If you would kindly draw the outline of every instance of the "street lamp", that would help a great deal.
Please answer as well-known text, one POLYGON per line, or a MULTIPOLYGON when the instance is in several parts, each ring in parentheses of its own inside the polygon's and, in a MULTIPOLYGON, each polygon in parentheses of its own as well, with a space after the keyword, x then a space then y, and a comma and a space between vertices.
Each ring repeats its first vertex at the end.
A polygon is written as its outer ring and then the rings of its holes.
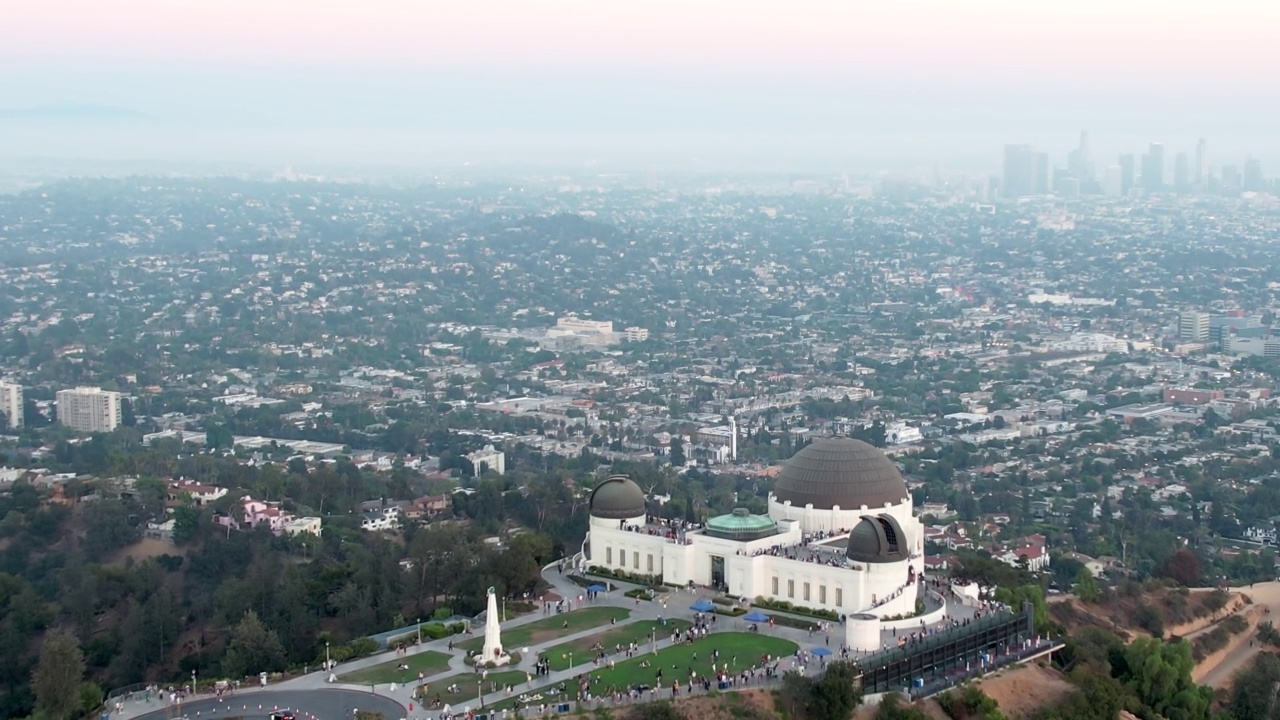
POLYGON ((192 678, 191 691, 193 696, 197 693, 196 686, 197 677, 197 673, 194 667, 191 674, 192 678))
POLYGON ((482 710, 484 707, 484 703, 482 690, 483 684, 483 679, 479 679, 477 682, 477 700, 482 710))
POLYGON ((326 672, 331 671, 330 650, 330 643, 327 639, 326 644, 326 672))
POLYGON ((416 621, 417 625, 417 644, 421 646, 421 620, 419 617, 416 621))

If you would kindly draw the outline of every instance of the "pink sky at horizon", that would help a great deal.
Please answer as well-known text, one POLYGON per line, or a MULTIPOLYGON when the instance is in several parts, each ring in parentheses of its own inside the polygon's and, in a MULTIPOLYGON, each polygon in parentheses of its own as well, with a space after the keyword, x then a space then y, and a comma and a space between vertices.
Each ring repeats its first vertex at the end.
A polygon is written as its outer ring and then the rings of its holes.
POLYGON ((1269 47, 1280 34, 1280 11, 1262 0, 1222 0, 1218 2, 1090 0, 1050 3, 1039 0, 891 0, 887 3, 856 0, 656 0, 628 3, 611 0, 468 0, 446 3, 436 0, 122 0, 29 0, 24 7, 7 9, 0 30, 0 60, 39 64, 122 62, 188 63, 228 67, 422 67, 606 72, 615 67, 666 69, 673 66, 828 73, 859 64, 942 72, 979 72, 1013 76, 1026 71, 1072 74, 1111 71, 1131 75, 1189 73, 1209 77, 1230 73, 1274 80, 1280 69, 1280 54, 1269 47))

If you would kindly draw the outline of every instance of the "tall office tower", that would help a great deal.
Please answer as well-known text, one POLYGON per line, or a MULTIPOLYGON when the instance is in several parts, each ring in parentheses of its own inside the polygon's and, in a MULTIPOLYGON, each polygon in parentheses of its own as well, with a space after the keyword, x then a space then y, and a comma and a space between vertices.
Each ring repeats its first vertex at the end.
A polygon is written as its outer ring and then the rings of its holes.
POLYGON ((1175 156, 1174 171, 1174 185, 1176 192, 1183 193, 1188 192, 1191 186, 1190 171, 1190 161, 1188 155, 1184 152, 1180 152, 1175 156))
POLYGON ((1071 176, 1079 180, 1083 184, 1093 180, 1094 176, 1090 153, 1089 137, 1087 132, 1082 132, 1079 146, 1068 154, 1068 170, 1071 176))
POLYGON ((1036 194, 1043 195, 1049 194, 1051 187, 1051 173, 1049 157, 1048 153, 1036 153, 1035 176, 1035 180, 1036 194))
POLYGON ((1266 188, 1266 182, 1262 172, 1262 168, 1260 160, 1253 158, 1248 158, 1245 162, 1243 171, 1242 182, 1242 189, 1247 192, 1263 192, 1266 188))
POLYGON ((1017 198, 1036 194, 1036 156, 1032 147, 1026 144, 1006 145, 1004 153, 1003 186, 1003 195, 1007 198, 1017 198))
POLYGON ((1123 154, 1119 156, 1119 163, 1122 173, 1122 195, 1128 195, 1135 185, 1136 175, 1136 167, 1135 156, 1132 154, 1123 154))
POLYGON ((80 432, 111 432, 119 426, 121 421, 121 393, 108 391, 93 387, 81 387, 73 389, 61 390, 56 393, 58 423, 80 432))
POLYGON ((23 386, 0 381, 0 412, 4 413, 9 428, 18 428, 23 425, 24 415, 24 401, 23 386))
POLYGON ((1123 169, 1118 165, 1111 165, 1106 168, 1105 173, 1103 188, 1104 193, 1108 196, 1113 197, 1119 197, 1124 195, 1123 177, 1123 169))
POLYGON ((1204 138, 1200 138, 1197 144, 1196 155, 1196 167, 1194 180, 1195 184, 1203 188, 1208 184, 1210 174, 1208 153, 1207 152, 1207 143, 1204 138))
POLYGON ((1157 193, 1162 191, 1164 187, 1164 146, 1159 143, 1151 143, 1147 154, 1143 155, 1141 180, 1143 189, 1149 193, 1157 193))
POLYGON ((1179 314, 1178 329, 1178 335, 1181 340, 1191 342, 1205 342, 1209 339, 1210 321, 1211 317, 1209 313, 1188 311, 1179 314))
POLYGON ((1240 192, 1242 185, 1240 170, 1237 166, 1231 165, 1229 166, 1223 166, 1221 172, 1221 188, 1223 193, 1230 194, 1234 194, 1240 192))

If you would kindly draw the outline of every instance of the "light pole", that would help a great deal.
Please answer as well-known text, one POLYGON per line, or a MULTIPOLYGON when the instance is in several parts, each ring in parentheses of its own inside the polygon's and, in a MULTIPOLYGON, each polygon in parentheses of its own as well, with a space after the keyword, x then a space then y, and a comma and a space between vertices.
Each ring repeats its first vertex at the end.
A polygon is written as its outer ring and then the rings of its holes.
POLYGON ((197 673, 194 668, 192 671, 192 679, 191 690, 193 696, 197 693, 196 687, 197 677, 197 673))
POLYGON ((326 672, 331 671, 330 648, 330 643, 327 639, 326 644, 326 672))
POLYGON ((483 695, 482 691, 483 683, 483 679, 478 679, 477 684, 477 700, 480 707, 482 710, 484 707, 483 695))
POLYGON ((417 644, 421 646, 421 620, 419 617, 416 622, 417 624, 417 644))

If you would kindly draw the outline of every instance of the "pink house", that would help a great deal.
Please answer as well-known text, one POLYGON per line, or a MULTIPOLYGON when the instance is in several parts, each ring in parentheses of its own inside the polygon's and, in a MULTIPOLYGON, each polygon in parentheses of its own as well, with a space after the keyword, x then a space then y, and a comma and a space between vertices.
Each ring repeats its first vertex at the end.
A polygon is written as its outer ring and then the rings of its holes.
POLYGON ((294 519, 291 514, 281 509, 278 503, 271 503, 252 499, 246 495, 242 500, 242 517, 237 520, 234 516, 222 515, 215 517, 215 522, 225 526, 236 527, 247 529, 255 527, 260 524, 267 524, 273 534, 280 535, 284 533, 286 523, 294 519))

